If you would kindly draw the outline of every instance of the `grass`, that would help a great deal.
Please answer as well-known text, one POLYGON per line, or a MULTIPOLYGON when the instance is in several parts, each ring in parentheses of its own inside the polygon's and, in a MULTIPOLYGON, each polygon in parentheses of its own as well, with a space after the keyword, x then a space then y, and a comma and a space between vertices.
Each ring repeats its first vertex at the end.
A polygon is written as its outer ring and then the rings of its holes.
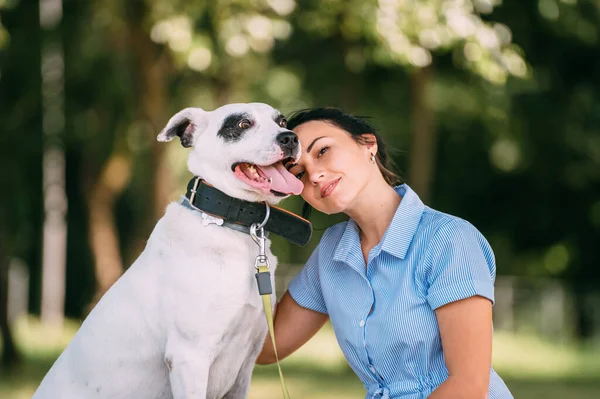
MULTIPOLYGON (((543 341, 536 337, 496 332, 494 342, 494 367, 506 382, 516 398, 567 399, 595 399, 600 397, 600 347, 580 347, 570 344, 559 344, 543 341)), ((346 364, 334 338, 331 328, 326 327, 294 355, 282 362, 283 372, 292 398, 321 399, 363 398, 365 394, 362 385, 346 364)), ((61 330, 43 328, 36 319, 30 318, 18 321, 14 332, 18 346, 24 358, 22 364, 16 368, 2 371, 0 375, 0 399, 19 399, 30 398, 46 372, 77 330, 78 324, 69 320, 61 330)), ((282 395, 276 366, 257 366, 254 372, 249 399, 281 399, 282 395)))

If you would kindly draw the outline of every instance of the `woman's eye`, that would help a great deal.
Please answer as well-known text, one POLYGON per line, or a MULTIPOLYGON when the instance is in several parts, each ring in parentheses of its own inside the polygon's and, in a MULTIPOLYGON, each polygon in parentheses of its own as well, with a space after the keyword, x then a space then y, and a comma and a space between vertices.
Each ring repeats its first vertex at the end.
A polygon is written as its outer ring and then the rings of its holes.
POLYGON ((319 150, 317 157, 318 158, 325 154, 328 150, 329 148, 330 147, 327 146, 323 147, 323 148, 319 150))
POLYGON ((294 176, 299 180, 301 180, 304 175, 305 172, 303 171, 298 173, 294 176))
POLYGON ((287 125, 287 120, 284 118, 282 118, 279 122, 279 126, 282 127, 286 127, 287 125))
POLYGON ((252 125, 250 121, 246 119, 245 119, 241 121, 240 121, 238 125, 239 127, 243 129, 247 129, 251 127, 251 125, 252 125))

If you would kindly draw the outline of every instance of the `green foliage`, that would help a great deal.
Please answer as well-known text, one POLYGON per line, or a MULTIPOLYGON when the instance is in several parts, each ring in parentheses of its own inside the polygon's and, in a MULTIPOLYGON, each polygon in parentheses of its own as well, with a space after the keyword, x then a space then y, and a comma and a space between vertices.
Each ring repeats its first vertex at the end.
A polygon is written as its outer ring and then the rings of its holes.
MULTIPOLYGON (((600 279, 595 253, 600 231, 600 78, 598 74, 600 9, 596 0, 539 0, 531 3, 515 0, 378 0, 237 0, 203 1, 97 0, 90 2, 65 2, 61 29, 65 58, 67 185, 69 198, 68 311, 77 316, 93 290, 92 257, 88 242, 86 196, 110 156, 119 153, 132 161, 131 181, 115 205, 121 249, 129 261, 140 251, 148 232, 139 225, 154 225, 139 198, 151 198, 157 126, 178 110, 191 105, 212 109, 226 102, 265 101, 288 113, 307 106, 337 105, 352 113, 369 116, 395 151, 393 157, 403 172, 407 170, 413 105, 412 80, 420 67, 433 71, 425 93, 433 112, 438 136, 432 206, 469 220, 487 236, 496 252, 499 274, 515 274, 532 278, 548 275, 568 278, 579 291, 597 289, 600 279), (164 88, 162 116, 143 114, 146 96, 158 87, 164 88), (149 85, 141 59, 144 53, 160 72, 149 85)), ((34 294, 39 282, 41 210, 41 107, 39 11, 33 2, 0 2, 2 22, 0 37, 11 37, 0 50, 0 161, 3 170, 12 170, 1 178, 3 191, 14 193, 10 200, 2 199, 15 243, 13 253, 26 259, 31 268, 34 294)), ((282 263, 305 261, 325 227, 344 218, 314 214, 315 240, 304 250, 275 239, 276 250, 282 263)), ((189 176, 185 168, 186 151, 172 142, 166 149, 173 187, 171 199, 177 198, 189 176)), ((294 197, 283 205, 299 213, 302 201, 294 197)))
MULTIPOLYGON (((8 0, 0 0, 0 52, 4 48, 8 46, 10 42, 10 35, 2 23, 2 11, 7 9, 14 5, 12 1, 8 0)), ((1 74, 1 69, 0 72, 1 74)))

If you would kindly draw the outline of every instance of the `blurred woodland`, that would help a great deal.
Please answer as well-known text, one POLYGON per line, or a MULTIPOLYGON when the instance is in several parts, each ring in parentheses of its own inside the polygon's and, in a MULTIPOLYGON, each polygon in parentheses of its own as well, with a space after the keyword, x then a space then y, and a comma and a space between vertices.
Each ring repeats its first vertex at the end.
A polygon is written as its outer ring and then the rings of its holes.
MULTIPOLYGON (((19 354, 12 342, 7 288, 13 268, 26 276, 24 312, 41 316, 44 322, 61 324, 64 317, 80 319, 140 253, 147 238, 169 201, 177 199, 191 176, 185 166, 187 151, 176 143, 157 143, 156 136, 172 114, 185 107, 196 106, 209 110, 230 102, 266 102, 287 113, 310 106, 337 106, 352 114, 368 116, 386 139, 401 174, 428 205, 471 221, 489 240, 496 254, 499 276, 510 276, 533 288, 541 281, 558 281, 569 299, 570 331, 580 341, 600 338, 600 265, 597 251, 600 244, 600 2, 596 0, 231 0, 205 1, 155 0, 0 0, 0 305, 4 364, 16 362, 19 354)), ((272 247, 283 265, 277 272, 286 275, 285 265, 298 265, 305 261, 325 228, 341 219, 313 213, 314 238, 305 249, 275 238, 272 247)), ((302 200, 292 197, 281 205, 300 213, 302 200)))

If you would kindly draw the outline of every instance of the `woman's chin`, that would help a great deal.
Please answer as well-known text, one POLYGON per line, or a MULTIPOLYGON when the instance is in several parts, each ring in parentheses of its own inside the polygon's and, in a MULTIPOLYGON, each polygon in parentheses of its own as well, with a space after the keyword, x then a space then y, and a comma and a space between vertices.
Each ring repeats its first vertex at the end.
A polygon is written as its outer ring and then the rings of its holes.
POLYGON ((325 198, 308 198, 304 195, 303 198, 311 207, 320 212, 329 215, 333 214, 342 213, 346 211, 348 200, 339 195, 340 193, 335 192, 325 198))
POLYGON ((335 202, 330 200, 328 201, 320 202, 317 206, 313 205, 313 208, 317 209, 319 212, 330 215, 344 212, 345 209, 346 208, 336 201, 335 202))

